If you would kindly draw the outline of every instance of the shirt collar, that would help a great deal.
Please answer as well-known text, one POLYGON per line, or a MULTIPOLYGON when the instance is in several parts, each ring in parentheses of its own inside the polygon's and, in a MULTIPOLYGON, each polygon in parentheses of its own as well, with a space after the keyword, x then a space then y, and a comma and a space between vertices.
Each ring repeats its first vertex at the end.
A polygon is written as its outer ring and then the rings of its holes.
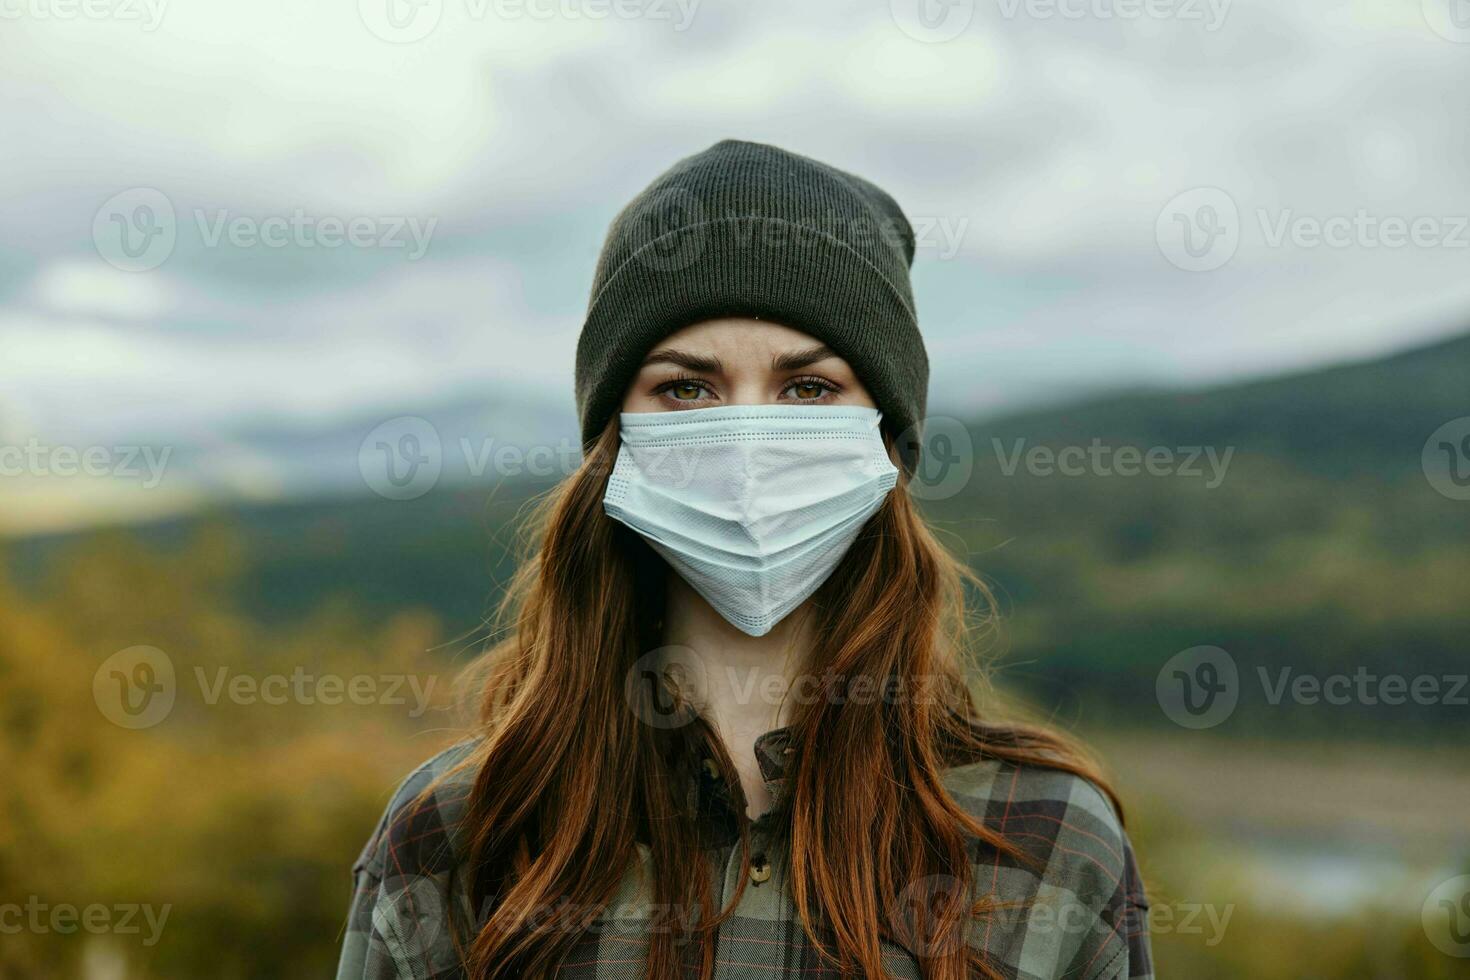
MULTIPOLYGON (((725 834, 734 833, 744 815, 738 804, 738 795, 720 775, 712 753, 706 752, 701 754, 697 781, 691 792, 701 811, 723 827, 725 834)), ((792 743, 792 731, 788 726, 764 733, 754 742, 755 756, 764 784, 774 800, 781 799, 795 749, 792 743)))
POLYGON ((792 730, 788 727, 782 727, 763 734, 755 742, 755 754, 765 785, 774 797, 778 795, 789 771, 791 759, 795 750, 792 744, 792 730))

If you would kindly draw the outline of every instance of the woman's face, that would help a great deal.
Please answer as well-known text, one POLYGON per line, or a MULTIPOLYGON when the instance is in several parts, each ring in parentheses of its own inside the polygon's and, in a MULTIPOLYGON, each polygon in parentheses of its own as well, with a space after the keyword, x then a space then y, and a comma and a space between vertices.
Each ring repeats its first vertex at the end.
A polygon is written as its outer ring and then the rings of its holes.
POLYGON ((749 318, 723 318, 696 323, 671 334, 650 351, 625 396, 621 411, 632 413, 674 411, 732 405, 780 404, 861 407, 877 407, 847 362, 810 335, 782 325, 749 318))

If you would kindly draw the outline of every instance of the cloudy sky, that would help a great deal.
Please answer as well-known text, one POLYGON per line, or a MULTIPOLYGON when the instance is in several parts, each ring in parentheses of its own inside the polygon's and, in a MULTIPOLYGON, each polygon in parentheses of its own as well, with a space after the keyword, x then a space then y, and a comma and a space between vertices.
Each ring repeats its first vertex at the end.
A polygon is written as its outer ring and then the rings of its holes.
POLYGON ((227 440, 237 429, 306 427, 479 396, 563 423, 571 417, 571 358, 598 245, 615 210, 669 162, 727 136, 772 142, 858 172, 891 190, 922 232, 914 282, 935 372, 931 402, 938 411, 972 414, 1129 384, 1192 385, 1366 356, 1470 327, 1470 5, 1450 0, 841 0, 812 4, 751 0, 0 0, 0 440, 227 440))

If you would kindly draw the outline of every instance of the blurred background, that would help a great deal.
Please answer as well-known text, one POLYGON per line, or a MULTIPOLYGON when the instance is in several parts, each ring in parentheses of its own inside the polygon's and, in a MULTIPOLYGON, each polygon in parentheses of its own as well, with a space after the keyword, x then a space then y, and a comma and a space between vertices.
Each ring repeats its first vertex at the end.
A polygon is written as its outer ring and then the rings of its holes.
POLYGON ((577 462, 571 360, 596 253, 615 210, 671 162, 726 136, 772 142, 871 177, 901 201, 918 235, 915 287, 933 368, 926 466, 914 488, 945 535, 998 589, 1006 617, 991 664, 998 684, 1096 745, 1120 786, 1151 893, 1158 975, 1196 979, 1470 976, 1470 656, 1470 135, 1470 5, 1454 0, 848 0, 819 4, 710 0, 0 0, 0 880, 0 978, 322 977, 334 965, 355 857, 400 777, 463 731, 453 680, 484 643, 485 619, 513 565, 516 516, 577 462))

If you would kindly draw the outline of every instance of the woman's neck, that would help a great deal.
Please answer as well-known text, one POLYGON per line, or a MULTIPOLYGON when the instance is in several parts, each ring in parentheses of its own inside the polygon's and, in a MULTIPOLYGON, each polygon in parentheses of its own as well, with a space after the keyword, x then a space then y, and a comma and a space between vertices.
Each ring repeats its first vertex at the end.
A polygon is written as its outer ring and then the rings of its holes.
POLYGON ((786 694, 801 665, 806 662, 808 631, 800 609, 785 618, 763 637, 751 637, 732 626, 676 574, 669 574, 663 640, 667 646, 686 649, 670 652, 675 659, 693 661, 685 665, 697 688, 693 695, 704 719, 718 733, 735 766, 745 796, 748 815, 753 818, 765 812, 772 803, 755 754, 755 741, 760 735, 789 723, 790 704, 786 694))

